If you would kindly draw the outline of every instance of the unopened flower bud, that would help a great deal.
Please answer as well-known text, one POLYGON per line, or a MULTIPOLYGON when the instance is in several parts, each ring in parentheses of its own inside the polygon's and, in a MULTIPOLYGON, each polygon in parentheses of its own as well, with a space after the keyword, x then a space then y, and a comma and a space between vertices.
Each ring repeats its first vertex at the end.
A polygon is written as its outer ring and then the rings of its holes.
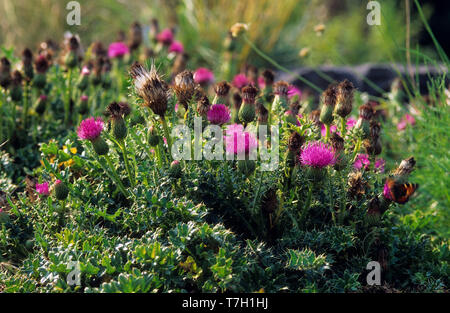
POLYGON ((174 160, 170 165, 169 170, 169 176, 173 178, 180 178, 182 175, 182 170, 180 162, 178 160, 174 160))
POLYGON ((56 180, 54 187, 54 193, 57 200, 64 200, 68 197, 69 191, 69 190, 65 183, 60 180, 56 180))
POLYGON ((335 85, 330 85, 325 91, 323 94, 322 101, 322 106, 320 116, 320 121, 326 125, 330 125, 333 121, 333 113, 336 103, 337 93, 337 89, 335 85))

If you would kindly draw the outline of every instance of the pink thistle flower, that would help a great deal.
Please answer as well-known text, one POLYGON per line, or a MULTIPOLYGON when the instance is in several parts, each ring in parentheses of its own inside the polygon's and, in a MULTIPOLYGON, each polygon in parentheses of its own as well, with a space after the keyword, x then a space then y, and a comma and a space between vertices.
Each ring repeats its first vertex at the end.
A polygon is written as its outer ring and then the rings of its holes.
POLYGON ((244 87, 249 84, 249 81, 245 75, 245 74, 240 73, 240 74, 235 75, 232 81, 232 85, 237 88, 240 89, 244 87))
POLYGON ((288 90, 288 98, 290 99, 294 97, 296 95, 298 95, 299 100, 300 99, 302 94, 300 90, 301 89, 299 89, 293 85, 289 85, 288 90))
POLYGON ((263 77, 261 76, 259 76, 258 79, 258 85, 260 89, 264 89, 265 87, 265 81, 263 77))
POLYGON ((243 131, 243 125, 239 124, 235 124, 231 125, 227 125, 225 140, 226 150, 227 154, 236 154, 234 155, 243 154, 250 154, 253 150, 257 148, 257 141, 256 136, 252 133, 243 131))
POLYGON ((111 58, 120 58, 129 53, 130 52, 128 47, 125 43, 121 42, 114 42, 110 44, 108 48, 108 57, 111 58))
POLYGON ((183 53, 184 51, 184 47, 182 43, 174 40, 170 45, 169 48, 168 52, 173 52, 179 54, 183 53))
POLYGON ((231 116, 229 110, 226 105, 222 104, 215 104, 210 107, 210 108, 207 114, 208 121, 213 124, 218 125, 222 125, 228 122, 231 118, 231 116))
MULTIPOLYGON (((363 168, 364 166, 364 169, 368 169, 370 162, 368 154, 358 154, 356 159, 353 165, 355 169, 359 170, 363 168)), ((381 158, 375 160, 375 170, 380 173, 384 173, 385 165, 385 160, 381 158)))
POLYGON ((329 165, 335 164, 336 160, 335 154, 331 146, 327 144, 317 141, 313 142, 310 142, 307 146, 302 149, 300 156, 300 160, 303 165, 312 167, 317 168, 323 168, 329 165))
POLYGON ((77 134, 80 139, 86 139, 92 141, 98 138, 100 135, 103 129, 104 121, 100 118, 96 118, 92 117, 86 119, 81 122, 77 130, 77 134))
POLYGON ((90 75, 90 69, 86 66, 85 66, 82 68, 81 75, 87 76, 88 75, 90 75))
POLYGON ((392 200, 392 198, 390 193, 390 189, 387 183, 387 181, 384 186, 383 192, 383 196, 387 199, 392 200))
POLYGON ((349 117, 346 122, 346 129, 349 130, 353 128, 356 125, 357 121, 358 120, 353 117, 349 117))
POLYGON ((80 97, 81 101, 88 101, 88 96, 87 95, 83 95, 80 97))
MULTIPOLYGON (((321 127, 321 133, 322 137, 325 137, 326 135, 326 128, 324 124, 322 124, 321 127)), ((337 126, 333 125, 330 125, 330 134, 336 132, 337 130, 337 126)), ((339 132, 338 133, 339 135, 339 132)))
POLYGON ((50 194, 49 187, 49 183, 47 182, 45 182, 41 184, 36 184, 36 192, 42 195, 48 196, 50 194))
POLYGON ((215 79, 214 76, 213 72, 206 68, 202 67, 201 67, 197 69, 194 74, 194 78, 195 82, 202 85, 204 84, 208 84, 213 83, 215 79))
POLYGON ((48 97, 47 95, 43 94, 41 95, 39 96, 41 97, 39 97, 41 101, 47 101, 48 97))
POLYGON ((163 30, 156 36, 157 41, 167 46, 171 45, 174 39, 174 36, 172 32, 169 28, 167 28, 163 30))
POLYGON ((414 117, 413 116, 409 114, 405 114, 401 121, 397 124, 397 129, 401 131, 402 130, 403 130, 408 126, 406 125, 411 125, 411 126, 415 125, 416 122, 414 117))
POLYGON ((62 181, 59 179, 57 179, 54 184, 55 185, 57 185, 61 183, 62 181))

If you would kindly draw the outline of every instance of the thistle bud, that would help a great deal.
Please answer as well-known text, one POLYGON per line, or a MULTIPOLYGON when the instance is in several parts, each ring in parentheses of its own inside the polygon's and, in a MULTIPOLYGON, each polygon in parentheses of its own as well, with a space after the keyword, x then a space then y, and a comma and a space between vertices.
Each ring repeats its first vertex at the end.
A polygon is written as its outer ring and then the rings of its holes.
POLYGON ((243 103, 239 110, 238 117, 239 115, 239 120, 243 122, 244 123, 251 123, 255 118, 255 102, 256 96, 258 92, 257 88, 256 88, 252 86, 247 86, 242 89, 243 101, 243 103))
POLYGON ((180 162, 178 160, 174 160, 170 165, 169 170, 169 176, 176 179, 181 177, 182 175, 182 170, 180 162))
POLYGON ((154 126, 150 126, 148 140, 148 144, 149 142, 150 146, 154 147, 158 145, 160 141, 160 136, 158 136, 156 129, 154 126))
POLYGON ((281 116, 282 112, 288 108, 288 97, 289 85, 288 83, 283 81, 279 81, 273 85, 274 98, 272 104, 272 111, 280 113, 281 116))
POLYGON ((109 147, 106 141, 100 136, 95 139, 91 141, 94 149, 95 151, 99 156, 108 154, 109 148, 109 147))
POLYGON ((77 86, 79 90, 84 91, 88 87, 89 83, 89 78, 90 72, 89 68, 85 66, 85 67, 82 68, 81 74, 78 79, 77 86))
POLYGON ((352 111, 354 92, 355 89, 353 84, 349 81, 346 78, 344 81, 340 83, 337 87, 337 101, 335 110, 336 114, 343 118, 347 117, 351 112, 352 111))
POLYGON ((43 55, 39 55, 36 60, 34 64, 36 72, 36 75, 34 75, 33 84, 36 88, 41 89, 43 89, 46 85, 46 72, 48 71, 49 65, 47 58, 43 55))
POLYGON ((199 92, 198 96, 196 96, 197 100, 197 112, 200 116, 205 117, 207 117, 207 114, 210 108, 210 103, 208 98, 204 92, 202 91, 203 92, 199 92))
POLYGON ((193 77, 193 73, 190 71, 184 71, 180 73, 175 77, 175 83, 173 87, 174 90, 180 104, 182 104, 187 111, 188 105, 192 98, 195 92, 196 85, 193 77))
POLYGON ((33 55, 30 49, 27 48, 23 50, 22 55, 22 64, 24 73, 27 80, 27 81, 31 81, 32 80, 34 75, 33 68, 33 55))
POLYGON ((224 81, 217 84, 214 89, 216 94, 213 100, 212 104, 218 104, 220 103, 224 104, 228 104, 228 96, 231 85, 225 81, 224 81))
POLYGON ((54 187, 54 193, 57 200, 63 200, 67 199, 69 192, 69 190, 65 183, 60 180, 56 180, 54 187))
POLYGON ((87 95, 83 95, 79 98, 79 102, 78 109, 79 114, 83 115, 87 113, 89 111, 88 102, 89 99, 87 95))
POLYGON ((68 49, 64 58, 64 64, 68 67, 66 68, 72 69, 76 67, 78 63, 78 58, 77 51, 79 48, 79 43, 77 37, 73 36, 69 38, 68 45, 68 49))
POLYGON ((323 124, 328 125, 330 125, 333 121, 333 113, 336 103, 337 95, 337 90, 335 85, 330 85, 324 92, 322 98, 322 106, 320 116, 320 120, 323 124))
POLYGON ((305 143, 305 138, 302 136, 297 132, 293 132, 290 136, 288 142, 288 149, 286 155, 286 162, 287 166, 291 167, 295 166, 298 157, 297 157, 303 144, 305 143))
POLYGON ((131 110, 129 105, 124 102, 113 102, 108 105, 106 114, 110 116, 113 136, 120 141, 126 138, 127 134, 127 127, 124 118, 125 116, 129 115, 131 110))
POLYGON ((1 86, 5 89, 7 89, 11 82, 11 75, 10 73, 11 69, 11 65, 9 61, 6 57, 2 57, 0 60, 0 86, 1 86))
POLYGON ((35 108, 36 109, 34 109, 37 114, 42 115, 45 111, 47 103, 48 98, 46 95, 42 94, 36 101, 35 108))
POLYGON ((258 98, 255 103, 255 111, 257 116, 257 120, 260 125, 266 125, 268 121, 268 111, 265 107, 262 98, 258 98))

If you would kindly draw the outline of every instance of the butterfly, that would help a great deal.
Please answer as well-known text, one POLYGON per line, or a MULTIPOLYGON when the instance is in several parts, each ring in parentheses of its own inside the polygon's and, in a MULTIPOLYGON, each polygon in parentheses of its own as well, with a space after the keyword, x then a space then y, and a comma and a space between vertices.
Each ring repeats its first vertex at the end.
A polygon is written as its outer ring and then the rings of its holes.
POLYGON ((414 183, 404 183, 398 182, 391 178, 387 178, 387 179, 386 183, 389 188, 389 194, 391 199, 396 202, 400 204, 403 204, 407 202, 412 194, 414 194, 415 190, 419 187, 419 185, 414 183))

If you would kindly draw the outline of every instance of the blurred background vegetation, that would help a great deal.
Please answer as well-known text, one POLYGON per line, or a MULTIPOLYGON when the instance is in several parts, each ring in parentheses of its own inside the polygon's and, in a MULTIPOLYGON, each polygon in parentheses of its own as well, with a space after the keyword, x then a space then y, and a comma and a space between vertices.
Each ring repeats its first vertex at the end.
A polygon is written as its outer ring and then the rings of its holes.
MULTIPOLYGON (((40 41, 50 38, 59 41, 66 30, 79 34, 86 46, 94 40, 101 39, 105 44, 116 39, 119 30, 127 30, 132 21, 140 21, 145 27, 154 16, 159 19, 161 27, 177 26, 179 38, 190 53, 194 61, 200 61, 214 67, 223 48, 223 41, 230 26, 236 22, 250 23, 249 36, 261 49, 283 65, 352 64, 375 62, 404 61, 404 52, 399 46, 404 46, 406 29, 405 16, 405 1, 391 0, 380 1, 382 15, 380 27, 371 27, 366 22, 368 1, 340 0, 285 0, 281 1, 265 0, 123 0, 79 0, 81 7, 81 26, 68 26, 66 20, 67 11, 66 6, 69 1, 55 0, 0 0, 0 45, 13 46, 19 51, 26 46, 34 49, 40 41), (320 23, 326 27, 321 36, 315 29, 320 23), (310 52, 304 57, 300 57, 298 52, 302 50, 310 52)), ((437 24, 443 32, 448 32, 449 11, 443 13, 441 1, 427 1, 421 0, 426 16, 437 24), (441 14, 440 18, 432 18, 437 14, 441 14)), ((423 28, 414 9, 414 1, 411 0, 411 48, 420 41, 427 43, 423 38, 423 28)), ((240 63, 248 60, 256 66, 265 66, 264 61, 252 53, 248 46, 243 46, 239 56, 240 63)), ((431 49, 420 50, 433 56, 431 49)))

